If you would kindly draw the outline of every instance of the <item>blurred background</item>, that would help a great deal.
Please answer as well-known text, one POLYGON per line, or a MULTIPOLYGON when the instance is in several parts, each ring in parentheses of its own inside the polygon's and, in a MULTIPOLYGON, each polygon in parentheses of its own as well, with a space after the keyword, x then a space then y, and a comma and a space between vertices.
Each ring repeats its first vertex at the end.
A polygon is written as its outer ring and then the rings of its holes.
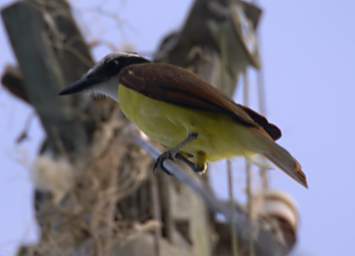
MULTIPOLYGON (((268 118, 282 128, 283 134, 280 144, 286 147, 301 163, 308 178, 309 190, 304 189, 279 171, 271 171, 271 186, 290 195, 296 203, 300 214, 300 223, 296 248, 292 251, 292 255, 350 255, 354 238, 352 232, 355 227, 355 206, 353 197, 355 193, 353 156, 355 139, 353 132, 355 128, 354 113, 353 70, 355 66, 355 39, 352 12, 355 6, 353 1, 279 1, 263 0, 258 2, 263 11, 259 27, 261 46, 261 55, 266 92, 266 101, 268 118)), ((39 232, 36 223, 33 205, 34 188, 29 171, 44 137, 44 132, 33 108, 12 96, 6 89, 0 87, 0 205, 0 255, 14 255, 20 244, 37 242, 39 232), (28 137, 22 144, 16 142, 26 126, 28 130, 28 137)), ((150 1, 86 1, 71 1, 73 13, 87 42, 94 42, 99 39, 107 43, 93 48, 93 54, 96 60, 101 58, 114 49, 133 49, 148 56, 152 56, 164 36, 182 26, 193 2, 189 0, 171 1, 158 0, 150 1)), ((17 64, 3 23, 0 21, 0 74, 7 64, 17 64)), ((224 163, 212 165, 211 178, 213 187, 221 198, 227 198, 226 175, 224 163)), ((243 193, 244 175, 237 171, 233 177, 237 193, 243 193)), ((255 89, 251 89, 251 105, 256 107, 255 89)), ((0 9, 15 1, 0 0, 0 9)), ((251 84, 255 83, 255 72, 250 70, 251 84)), ((241 97, 237 90, 236 100, 240 101, 241 97)))

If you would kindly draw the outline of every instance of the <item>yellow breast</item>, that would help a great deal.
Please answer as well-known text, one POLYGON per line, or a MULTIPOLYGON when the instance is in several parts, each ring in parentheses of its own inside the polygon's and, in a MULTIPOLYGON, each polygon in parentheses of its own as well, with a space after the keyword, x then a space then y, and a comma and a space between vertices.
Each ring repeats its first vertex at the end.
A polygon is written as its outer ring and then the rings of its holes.
POLYGON ((245 143, 248 142, 249 133, 247 129, 237 124, 230 117, 220 114, 195 110, 183 107, 152 99, 122 85, 120 85, 118 95, 121 109, 128 119, 135 123, 147 136, 156 141, 169 148, 176 146, 192 132, 196 132, 200 135, 197 140, 188 145, 183 150, 188 153, 193 154, 201 150, 206 153, 208 161, 214 161, 240 155, 246 154, 245 150, 246 146, 245 143))

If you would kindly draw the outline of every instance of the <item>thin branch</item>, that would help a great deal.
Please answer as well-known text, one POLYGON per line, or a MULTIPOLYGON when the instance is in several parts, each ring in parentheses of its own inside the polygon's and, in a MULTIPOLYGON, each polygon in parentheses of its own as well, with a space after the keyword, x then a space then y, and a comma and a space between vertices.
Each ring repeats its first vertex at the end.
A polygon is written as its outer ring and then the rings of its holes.
MULTIPOLYGON (((232 160, 228 159, 227 162, 228 185, 228 191, 230 203, 231 207, 234 208, 235 203, 234 186, 233 171, 232 164, 232 160)), ((239 255, 239 247, 237 237, 236 230, 234 227, 235 223, 231 223, 230 225, 231 229, 231 240, 232 250, 233 256, 235 256, 239 255)))
MULTIPOLYGON (((266 116, 267 114, 265 86, 264 72, 262 62, 262 57, 260 53, 261 41, 260 33, 256 31, 257 50, 258 48, 259 53, 259 57, 260 67, 258 71, 257 69, 257 84, 258 100, 259 110, 262 115, 266 116)), ((262 183, 262 187, 263 191, 267 191, 269 188, 269 179, 268 170, 269 169, 260 167, 259 170, 262 183)))
POLYGON ((31 112, 28 116, 25 122, 25 124, 23 129, 21 133, 17 136, 16 140, 16 144, 20 144, 21 143, 27 139, 28 139, 28 133, 30 129, 32 122, 33 118, 35 117, 35 113, 33 112, 31 112))
MULTIPOLYGON (((252 168, 251 164, 247 158, 245 158, 246 181, 247 203, 248 214, 250 219, 253 220, 254 213, 253 200, 254 200, 253 195, 253 176, 251 166, 252 168)), ((243 90, 243 103, 246 107, 250 105, 250 94, 249 92, 250 90, 248 73, 248 69, 245 69, 243 76, 244 87, 243 90)), ((254 234, 250 234, 252 235, 248 243, 249 251, 248 249, 249 253, 250 256, 254 256, 255 255, 255 251, 254 249, 252 240, 254 236, 254 234)))
MULTIPOLYGON (((159 194, 157 181, 157 177, 152 175, 151 180, 150 192, 152 196, 152 211, 154 220, 158 222, 160 226, 162 222, 161 211, 161 207, 159 199, 159 194)), ((157 256, 161 256, 161 248, 160 244, 161 236, 161 227, 160 227, 154 230, 154 248, 156 255, 157 256)))

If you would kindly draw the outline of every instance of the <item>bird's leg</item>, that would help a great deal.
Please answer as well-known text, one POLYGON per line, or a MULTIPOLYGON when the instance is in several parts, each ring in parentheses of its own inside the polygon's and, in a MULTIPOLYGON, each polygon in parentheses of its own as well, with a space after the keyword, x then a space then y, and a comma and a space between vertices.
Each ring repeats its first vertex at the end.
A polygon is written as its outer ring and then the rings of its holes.
POLYGON ((185 164, 186 164, 195 172, 199 174, 204 174, 207 169, 206 155, 204 152, 200 151, 198 151, 196 155, 196 163, 193 162, 186 158, 183 154, 179 153, 176 155, 176 159, 182 160, 185 164))
POLYGON ((195 171, 195 167, 196 167, 194 162, 190 160, 183 154, 182 153, 178 153, 176 156, 176 159, 178 159, 182 161, 186 164, 193 170, 195 171))
POLYGON ((173 148, 170 149, 161 154, 157 159, 154 165, 153 170, 155 171, 158 167, 162 169, 165 172, 169 174, 170 174, 168 170, 164 167, 164 162, 168 159, 172 160, 176 159, 176 158, 178 154, 181 150, 184 147, 188 144, 197 139, 198 135, 197 133, 193 132, 191 133, 188 134, 188 135, 183 141, 173 148))

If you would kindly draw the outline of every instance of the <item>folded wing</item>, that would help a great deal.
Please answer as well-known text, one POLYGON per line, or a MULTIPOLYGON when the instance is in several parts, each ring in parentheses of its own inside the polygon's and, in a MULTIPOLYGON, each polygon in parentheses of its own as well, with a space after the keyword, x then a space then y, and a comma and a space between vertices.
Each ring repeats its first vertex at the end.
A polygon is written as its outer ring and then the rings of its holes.
POLYGON ((151 98, 169 103, 198 110, 220 113, 230 116, 234 121, 241 125, 263 129, 274 141, 281 137, 281 132, 278 127, 271 123, 263 116, 247 107, 235 103, 209 84, 191 72, 173 65, 156 63, 131 65, 120 72, 120 82, 131 89, 135 90, 142 94, 151 98))

